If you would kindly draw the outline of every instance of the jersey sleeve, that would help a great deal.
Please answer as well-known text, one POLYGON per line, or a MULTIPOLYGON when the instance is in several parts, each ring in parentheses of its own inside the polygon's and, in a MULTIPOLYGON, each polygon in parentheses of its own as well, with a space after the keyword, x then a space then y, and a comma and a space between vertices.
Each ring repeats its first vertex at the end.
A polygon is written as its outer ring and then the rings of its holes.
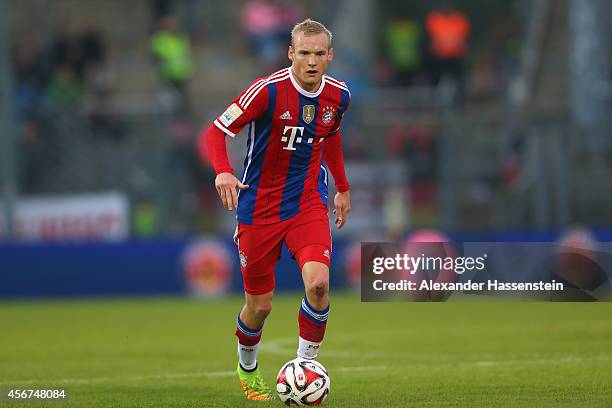
POLYGON ((235 99, 232 102, 222 114, 215 119, 214 125, 228 135, 234 137, 246 125, 262 116, 266 111, 268 103, 268 89, 264 80, 258 80, 254 82, 235 99))
POLYGON ((325 161, 334 179, 336 187, 338 192, 343 192, 348 191, 350 187, 345 171, 344 161, 341 141, 340 132, 336 132, 325 139, 323 153, 325 161))
POLYGON ((216 126, 212 125, 207 128, 207 130, 201 133, 197 146, 200 157, 204 162, 212 165, 217 175, 224 172, 233 173, 233 169, 230 163, 227 152, 226 143, 226 134, 220 130, 216 126))
POLYGON ((347 102, 341 102, 337 115, 334 127, 333 128, 329 133, 330 136, 334 134, 340 130, 341 124, 342 119, 345 113, 348 109, 350 105, 350 93, 348 90, 344 93, 343 98, 347 102))

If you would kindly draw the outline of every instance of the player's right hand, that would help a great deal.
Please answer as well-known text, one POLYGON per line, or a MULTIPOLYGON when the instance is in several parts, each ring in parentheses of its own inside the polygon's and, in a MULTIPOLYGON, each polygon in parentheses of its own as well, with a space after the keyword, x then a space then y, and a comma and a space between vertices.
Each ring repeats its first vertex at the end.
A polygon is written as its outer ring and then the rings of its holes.
POLYGON ((215 180, 215 186, 225 209, 231 211, 238 206, 238 198, 237 189, 244 190, 248 189, 249 185, 242 184, 232 173, 219 173, 215 180))

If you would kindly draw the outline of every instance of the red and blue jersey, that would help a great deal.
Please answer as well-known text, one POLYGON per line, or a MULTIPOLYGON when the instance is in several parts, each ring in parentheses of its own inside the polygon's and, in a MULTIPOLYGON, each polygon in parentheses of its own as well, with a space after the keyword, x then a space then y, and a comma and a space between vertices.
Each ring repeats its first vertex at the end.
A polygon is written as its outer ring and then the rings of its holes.
POLYGON ((323 143, 326 138, 339 130, 341 120, 350 103, 350 93, 345 83, 324 74, 320 88, 314 93, 303 90, 292 75, 290 67, 256 80, 234 100, 224 113, 215 120, 214 125, 233 138, 248 123, 247 151, 241 183, 250 185, 249 189, 240 191, 237 213, 238 222, 245 224, 271 224, 289 219, 312 205, 327 205, 328 185, 328 171, 322 163, 323 143))

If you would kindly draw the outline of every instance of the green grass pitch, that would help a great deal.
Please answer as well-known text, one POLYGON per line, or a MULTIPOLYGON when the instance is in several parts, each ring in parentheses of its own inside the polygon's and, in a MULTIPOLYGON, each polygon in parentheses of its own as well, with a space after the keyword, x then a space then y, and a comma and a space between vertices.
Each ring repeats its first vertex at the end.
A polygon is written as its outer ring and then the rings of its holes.
MULTIPOLYGON (((357 294, 333 294, 328 329, 319 360, 328 368, 331 378, 331 393, 324 406, 335 407, 612 407, 612 303, 508 303, 477 302, 417 303, 360 303, 357 294)), ((242 296, 206 301, 183 298, 159 298, 17 302, 0 302, 0 388, 4 394, 10 389, 65 388, 69 398, 62 402, 11 402, 0 396, 0 406, 99 407, 197 407, 282 406, 278 400, 259 403, 244 400, 234 372, 236 362, 235 317, 242 303, 242 296)), ((277 371, 283 363, 295 356, 299 295, 278 295, 274 301, 274 309, 265 326, 259 360, 266 380, 273 386, 277 371)))

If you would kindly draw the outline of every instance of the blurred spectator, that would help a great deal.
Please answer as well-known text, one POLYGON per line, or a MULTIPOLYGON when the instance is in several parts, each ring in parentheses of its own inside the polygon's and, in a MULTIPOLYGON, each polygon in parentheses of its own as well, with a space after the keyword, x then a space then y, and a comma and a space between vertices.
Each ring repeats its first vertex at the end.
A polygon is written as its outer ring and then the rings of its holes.
POLYGON ((153 55, 157 64, 158 73, 160 80, 174 92, 177 99, 175 113, 180 113, 188 110, 188 101, 186 93, 186 84, 192 76, 194 70, 192 58, 190 41, 187 35, 179 32, 177 18, 174 16, 169 15, 162 18, 159 25, 159 30, 152 35, 150 43, 153 55))
POLYGON ((245 5, 242 11, 241 17, 241 21, 246 37, 246 41, 253 50, 256 56, 265 66, 261 70, 275 69, 281 57, 285 51, 279 33, 285 29, 286 20, 283 22, 283 10, 278 3, 267 0, 249 0, 245 5))
MULTIPOLYGON (((44 53, 44 58, 42 66, 50 74, 57 69, 67 67, 75 74, 79 81, 86 79, 88 69, 92 66, 101 63, 105 58, 105 44, 100 31, 92 22, 83 22, 83 29, 78 30, 67 24, 60 25, 60 31, 53 35, 44 53)), ((50 75, 45 78, 49 79, 50 75)))
POLYGON ((394 81, 396 85, 408 86, 412 84, 421 62, 421 31, 416 22, 407 18, 397 18, 388 25, 386 32, 386 46, 387 58, 393 68, 396 80, 394 81))
MULTIPOLYGON (((296 2, 292 0, 276 0, 278 3, 278 7, 280 14, 280 27, 277 33, 278 38, 281 43, 281 48, 287 48, 291 41, 291 31, 297 22, 304 20, 305 16, 304 10, 301 2, 296 2)), ((282 63, 286 63, 285 52, 281 53, 282 63)))
POLYGON ((89 22, 78 36, 81 57, 86 76, 90 76, 90 71, 99 67, 106 60, 106 46, 105 41, 101 32, 93 23, 89 22))
POLYGON ((150 0, 150 6, 153 18, 153 21, 157 22, 167 15, 173 14, 175 6, 174 1, 170 0, 150 0))
POLYGON ((68 67, 81 78, 83 77, 84 71, 81 65, 83 60, 82 55, 82 51, 79 45, 78 39, 71 25, 66 23, 60 25, 60 29, 53 38, 50 45, 50 54, 53 68, 60 67, 68 67))
POLYGON ((519 69, 521 48, 519 27, 516 19, 509 15, 503 15, 498 17, 493 26, 491 34, 492 40, 491 48, 493 49, 494 61, 493 59, 495 77, 498 87, 504 89, 514 77, 519 69))
POLYGON ((15 111, 17 128, 19 133, 18 140, 19 148, 22 153, 19 162, 19 184, 22 192, 28 193, 31 187, 39 184, 46 164, 46 160, 41 132, 43 90, 50 73, 50 66, 45 60, 44 50, 38 36, 31 33, 24 36, 15 47, 13 55, 13 61, 15 76, 15 83, 13 100, 15 111))
POLYGON ((75 30, 68 24, 62 25, 60 31, 49 38, 49 42, 45 45, 34 32, 19 37, 14 50, 15 91, 14 100, 20 147, 25 153, 21 155, 19 172, 21 189, 26 193, 40 189, 49 173, 48 169, 57 158, 53 153, 56 149, 54 137, 58 121, 66 114, 72 115, 79 106, 86 89, 90 88, 95 91, 94 80, 100 67, 105 60, 106 52, 105 42, 101 33, 92 23, 84 22, 83 30, 75 30))
POLYGON ((81 65, 83 70, 83 86, 88 94, 90 106, 88 117, 90 128, 93 134, 118 139, 123 136, 122 126, 117 119, 107 114, 111 99, 113 79, 107 64, 107 45, 103 34, 93 21, 84 22, 83 28, 77 35, 81 65))
POLYGON ((105 58, 105 45, 103 37, 98 28, 91 22, 86 22, 83 29, 78 31, 74 30, 68 25, 62 26, 61 30, 53 39, 50 46, 50 55, 53 68, 61 68, 68 67, 76 76, 78 80, 85 80, 88 70, 93 66, 102 63, 105 58))
POLYGON ((425 126, 415 124, 408 126, 392 126, 386 135, 386 157, 406 160, 410 165, 410 180, 409 184, 410 192, 410 208, 416 218, 430 218, 430 214, 434 211, 437 205, 437 174, 439 151, 438 143, 431 130, 425 126))
POLYGON ((453 9, 450 5, 444 4, 436 10, 432 10, 427 16, 426 21, 426 26, 429 38, 429 50, 432 78, 434 85, 438 85, 442 78, 449 78, 457 87, 461 97, 463 92, 464 80, 464 61, 466 57, 468 45, 467 42, 470 29, 470 25, 468 19, 461 11, 453 9))
POLYGON ((33 43, 27 41, 17 48, 15 54, 15 77, 14 102, 16 117, 16 122, 19 134, 18 139, 19 149, 22 153, 19 162, 19 184, 22 192, 28 193, 30 188, 39 184, 47 162, 41 132, 43 89, 48 74, 43 62, 42 50, 37 42, 33 43))
POLYGON ((51 42, 48 53, 50 62, 48 70, 44 75, 44 95, 51 108, 55 108, 60 110, 75 107, 88 84, 104 61, 106 54, 106 46, 102 35, 92 22, 86 22, 83 30, 75 31, 68 25, 63 26, 61 30, 51 42))
POLYGON ((61 112, 66 111, 77 106, 83 91, 82 83, 79 79, 77 74, 71 65, 66 64, 59 67, 55 72, 45 89, 45 96, 51 107, 61 112))
POLYGON ((394 72, 387 59, 380 56, 372 65, 372 73, 373 81, 376 85, 385 86, 394 86, 395 84, 394 72))
POLYGON ((15 105, 18 117, 18 122, 22 123, 32 120, 37 116, 44 86, 50 74, 49 65, 45 63, 42 46, 36 37, 28 35, 22 43, 17 46, 14 52, 15 92, 15 105))
POLYGON ((500 165, 500 173, 503 186, 509 190, 520 188, 520 184, 521 174, 524 170, 527 159, 527 145, 528 133, 524 126, 519 122, 508 130, 508 136, 502 147, 501 153, 498 161, 500 165))

